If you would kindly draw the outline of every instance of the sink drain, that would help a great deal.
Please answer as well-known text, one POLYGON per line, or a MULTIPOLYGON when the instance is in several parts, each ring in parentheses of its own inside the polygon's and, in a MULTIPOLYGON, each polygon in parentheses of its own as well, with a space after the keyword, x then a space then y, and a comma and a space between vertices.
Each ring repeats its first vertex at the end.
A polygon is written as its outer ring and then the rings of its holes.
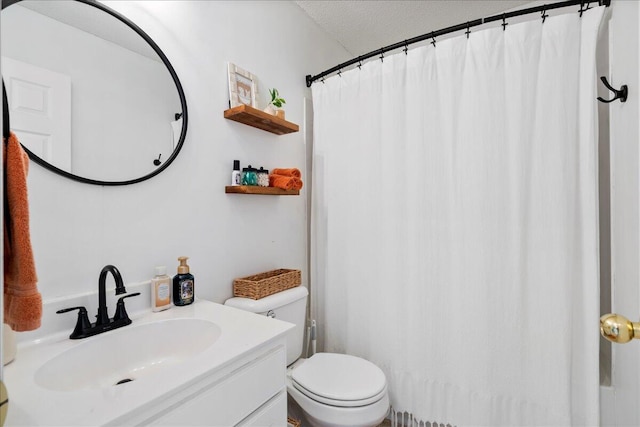
POLYGON ((126 383, 133 381, 133 379, 128 378, 124 378, 126 379, 123 379, 117 382, 115 385, 118 385, 126 383))

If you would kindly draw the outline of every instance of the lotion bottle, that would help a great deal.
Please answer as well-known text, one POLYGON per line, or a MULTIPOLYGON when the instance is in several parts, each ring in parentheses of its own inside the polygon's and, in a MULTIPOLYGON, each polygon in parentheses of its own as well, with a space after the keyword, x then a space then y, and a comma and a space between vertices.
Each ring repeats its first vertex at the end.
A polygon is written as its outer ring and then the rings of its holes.
POLYGON ((231 185, 233 186, 237 186, 241 184, 241 177, 240 164, 239 160, 234 160, 233 167, 233 169, 231 177, 231 185))
POLYGON ((153 312, 159 312, 171 308, 172 305, 171 300, 171 278, 166 273, 166 266, 157 266, 155 269, 155 277, 152 278, 151 283, 151 307, 153 312))
POLYGON ((181 306, 188 305, 194 302, 195 293, 194 292, 194 276, 189 271, 189 267, 186 262, 188 258, 183 256, 178 258, 180 263, 177 269, 178 274, 173 277, 173 301, 176 306, 181 306))

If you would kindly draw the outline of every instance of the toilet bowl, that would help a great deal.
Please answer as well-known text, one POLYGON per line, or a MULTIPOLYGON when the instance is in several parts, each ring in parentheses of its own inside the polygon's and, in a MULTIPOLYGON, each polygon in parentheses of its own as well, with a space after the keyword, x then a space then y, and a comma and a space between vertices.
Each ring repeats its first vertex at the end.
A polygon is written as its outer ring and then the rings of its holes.
POLYGON ((347 355, 327 353, 318 353, 307 359, 300 359, 287 369, 287 391, 303 412, 307 422, 314 427, 369 427, 376 426, 386 417, 389 407, 389 401, 385 376, 378 367, 363 359, 347 355))
POLYGON ((287 375, 286 382, 288 394, 302 412, 308 425, 315 427, 375 427, 388 415, 389 401, 386 378, 381 369, 374 364, 362 358, 344 354, 326 353, 317 353, 306 359, 301 358, 304 333, 303 327, 306 316, 306 301, 308 293, 305 287, 300 286, 257 300, 236 297, 228 300, 224 304, 287 321, 296 325, 287 336, 287 375))

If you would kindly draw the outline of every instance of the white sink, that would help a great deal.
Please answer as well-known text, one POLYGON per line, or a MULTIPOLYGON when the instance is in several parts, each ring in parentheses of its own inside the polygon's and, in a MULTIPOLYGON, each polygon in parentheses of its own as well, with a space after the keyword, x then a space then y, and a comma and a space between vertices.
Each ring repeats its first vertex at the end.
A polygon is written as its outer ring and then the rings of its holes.
POLYGON ((75 391, 110 387, 136 380, 157 372, 169 366, 183 362, 204 351, 217 341, 221 334, 220 326, 210 321, 190 318, 181 318, 129 326, 89 338, 85 342, 79 341, 78 345, 65 351, 44 363, 35 373, 35 383, 43 387, 55 391, 75 391))
MULTIPOLYGON (((249 386, 261 370, 271 362, 282 364, 282 375, 271 373, 284 390, 285 335, 294 325, 204 300, 198 300, 189 305, 155 313, 146 308, 140 312, 130 311, 132 325, 80 340, 72 340, 68 338, 76 320, 54 314, 61 308, 83 304, 82 299, 73 300, 54 300, 43 304, 43 328, 49 328, 49 334, 43 334, 18 344, 17 358, 3 368, 4 382, 12 399, 5 424, 13 427, 56 426, 89 426, 158 425, 161 418, 180 410, 190 414, 195 406, 207 411, 207 425, 235 425, 250 412, 256 409, 258 392, 264 388, 249 386), (192 406, 183 404, 201 395, 206 389, 219 394, 192 406), (229 390, 234 384, 245 384, 233 394, 229 390), (133 380, 116 386, 120 380, 133 380), (237 415, 243 418, 229 420, 237 415)), ((168 423, 172 425, 193 424, 186 418, 180 418, 181 422, 168 423)))

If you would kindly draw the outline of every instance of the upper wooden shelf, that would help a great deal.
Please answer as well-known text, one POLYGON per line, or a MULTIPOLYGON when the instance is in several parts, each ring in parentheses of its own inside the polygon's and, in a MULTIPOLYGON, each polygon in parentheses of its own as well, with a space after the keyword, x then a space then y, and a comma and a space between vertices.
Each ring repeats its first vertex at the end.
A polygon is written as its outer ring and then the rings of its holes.
POLYGON ((286 190, 274 187, 247 186, 225 186, 225 193, 246 194, 276 195, 299 195, 299 190, 286 190))
POLYGON ((276 134, 281 135, 300 131, 298 125, 287 121, 247 105, 241 105, 236 107, 231 108, 224 111, 224 116, 225 118, 267 131, 276 134))

